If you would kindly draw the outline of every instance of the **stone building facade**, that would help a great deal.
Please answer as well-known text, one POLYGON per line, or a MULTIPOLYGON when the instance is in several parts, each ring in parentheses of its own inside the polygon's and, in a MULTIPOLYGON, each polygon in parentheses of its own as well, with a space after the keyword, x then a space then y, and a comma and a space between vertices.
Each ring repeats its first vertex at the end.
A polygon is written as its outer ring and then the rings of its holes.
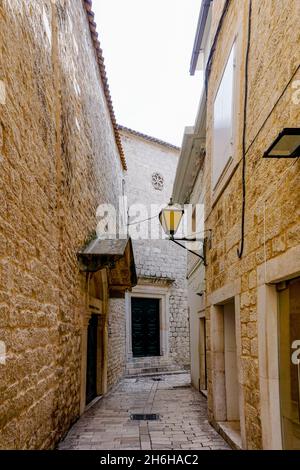
POLYGON ((191 380, 192 386, 207 397, 207 368, 206 345, 206 326, 205 303, 205 262, 193 253, 204 256, 203 243, 206 235, 204 231, 204 226, 202 218, 205 191, 204 186, 205 128, 205 119, 201 119, 196 122, 195 127, 186 127, 184 135, 179 162, 177 168, 172 197, 174 201, 183 206, 188 203, 191 206, 192 222, 189 227, 188 238, 196 238, 197 241, 187 243, 187 247, 195 253, 189 252, 187 258, 187 269, 188 301, 190 328, 190 349, 191 371, 191 380))
POLYGON ((1 354, 0 373, 0 447, 4 449, 52 449, 85 408, 87 400, 87 378, 89 338, 92 312, 96 327, 98 357, 96 395, 103 393, 118 380, 125 370, 124 351, 120 349, 119 330, 125 315, 125 299, 110 299, 110 274, 106 268, 95 274, 80 272, 76 254, 89 240, 97 225, 96 210, 100 203, 117 204, 122 191, 123 174, 126 166, 110 99, 102 54, 98 40, 90 1, 73 0, 9 1, 3 0, 0 6, 1 27, 0 34, 1 51, 0 64, 0 164, 1 168, 0 211, 0 329, 1 354))
POLYGON ((157 371, 188 368, 190 363, 189 350, 189 328, 187 302, 186 263, 186 251, 168 240, 162 239, 161 229, 158 217, 159 211, 167 205, 170 199, 179 155, 179 149, 169 144, 125 128, 120 128, 122 143, 126 157, 128 169, 126 176, 126 193, 128 197, 129 219, 129 232, 132 236, 134 253, 138 278, 138 285, 127 295, 126 316, 126 345, 127 369, 128 373, 157 371), (135 351, 134 322, 133 304, 136 299, 144 299, 144 303, 140 308, 147 309, 146 302, 158 301, 157 305, 159 320, 156 326, 157 336, 156 341, 157 345, 156 354, 145 351, 135 351), (154 235, 160 234, 160 239, 149 239, 150 229, 154 235), (139 212, 140 208, 132 208, 137 204, 146 208, 147 213, 139 212), (145 239, 136 240, 137 230, 145 239), (148 219, 152 219, 137 225, 136 221, 148 219), (151 211, 151 205, 156 205, 151 211))
POLYGON ((297 0, 263 1, 215 0, 211 2, 203 2, 199 20, 200 34, 195 41, 202 41, 201 47, 195 48, 192 61, 204 65, 205 87, 202 98, 206 105, 206 153, 204 165, 205 214, 206 228, 213 231, 207 253, 205 306, 207 331, 208 407, 210 420, 235 446, 247 449, 300 449, 299 400, 297 378, 299 366, 291 356, 300 337, 299 318, 300 305, 299 284, 300 265, 299 212, 300 202, 299 179, 299 159, 268 159, 262 157, 283 128, 299 128, 300 118, 300 41, 298 24, 300 16, 300 5, 297 0), (226 124, 221 134, 218 124, 223 120, 226 124), (220 108, 229 112, 221 114, 220 108), (243 214, 245 223, 242 231, 243 214), (221 148, 230 150, 224 153, 221 148))

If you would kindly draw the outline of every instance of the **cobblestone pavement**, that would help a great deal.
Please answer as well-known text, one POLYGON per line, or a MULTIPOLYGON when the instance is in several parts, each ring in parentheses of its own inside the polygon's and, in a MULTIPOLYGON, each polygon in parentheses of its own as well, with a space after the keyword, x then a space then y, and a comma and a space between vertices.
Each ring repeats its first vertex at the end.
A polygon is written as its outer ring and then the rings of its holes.
POLYGON ((186 374, 161 376, 161 381, 153 380, 153 377, 124 379, 113 391, 87 411, 72 428, 65 439, 60 445, 58 449, 99 450, 125 449, 130 450, 155 450, 162 449, 185 450, 196 449, 200 450, 221 449, 230 449, 222 438, 209 424, 207 420, 206 401, 199 393, 190 387, 190 376, 186 374), (160 417, 159 421, 132 421, 130 417, 131 413, 158 413, 160 417))

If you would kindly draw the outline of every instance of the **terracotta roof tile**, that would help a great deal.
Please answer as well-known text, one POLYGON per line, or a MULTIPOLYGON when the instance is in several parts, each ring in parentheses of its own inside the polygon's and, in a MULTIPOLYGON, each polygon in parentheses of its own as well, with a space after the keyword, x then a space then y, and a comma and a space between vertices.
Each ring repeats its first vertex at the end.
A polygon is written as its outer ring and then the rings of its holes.
POLYGON ((180 147, 178 147, 172 144, 159 139, 142 133, 126 127, 124 126, 118 125, 118 129, 122 132, 123 131, 152 142, 168 147, 168 148, 180 151, 180 147))

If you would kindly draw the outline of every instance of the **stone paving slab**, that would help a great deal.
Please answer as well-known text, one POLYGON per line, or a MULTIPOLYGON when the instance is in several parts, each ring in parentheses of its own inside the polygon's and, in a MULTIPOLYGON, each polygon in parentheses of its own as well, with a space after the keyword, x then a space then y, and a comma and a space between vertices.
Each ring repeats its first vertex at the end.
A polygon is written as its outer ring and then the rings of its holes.
POLYGON ((190 386, 190 375, 186 374, 161 376, 162 381, 153 381, 153 377, 126 378, 109 394, 88 410, 71 429, 63 442, 59 446, 59 450, 112 450, 116 449, 129 450, 182 450, 197 449, 201 450, 230 449, 223 439, 210 425, 207 420, 207 408, 206 399, 190 386), (129 416, 133 413, 158 413, 160 417, 159 421, 132 421, 129 416))

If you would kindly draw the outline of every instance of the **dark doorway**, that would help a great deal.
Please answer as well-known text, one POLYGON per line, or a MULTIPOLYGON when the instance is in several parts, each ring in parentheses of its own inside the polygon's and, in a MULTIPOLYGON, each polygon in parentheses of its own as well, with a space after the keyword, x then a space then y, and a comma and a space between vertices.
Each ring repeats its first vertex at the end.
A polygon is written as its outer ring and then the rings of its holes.
POLYGON ((98 315, 92 315, 88 327, 87 350, 87 366, 86 389, 86 404, 90 403, 97 395, 97 347, 98 325, 98 315))
POLYGON ((160 329, 159 312, 160 308, 159 299, 136 298, 132 298, 132 341, 133 357, 160 356, 160 329))

